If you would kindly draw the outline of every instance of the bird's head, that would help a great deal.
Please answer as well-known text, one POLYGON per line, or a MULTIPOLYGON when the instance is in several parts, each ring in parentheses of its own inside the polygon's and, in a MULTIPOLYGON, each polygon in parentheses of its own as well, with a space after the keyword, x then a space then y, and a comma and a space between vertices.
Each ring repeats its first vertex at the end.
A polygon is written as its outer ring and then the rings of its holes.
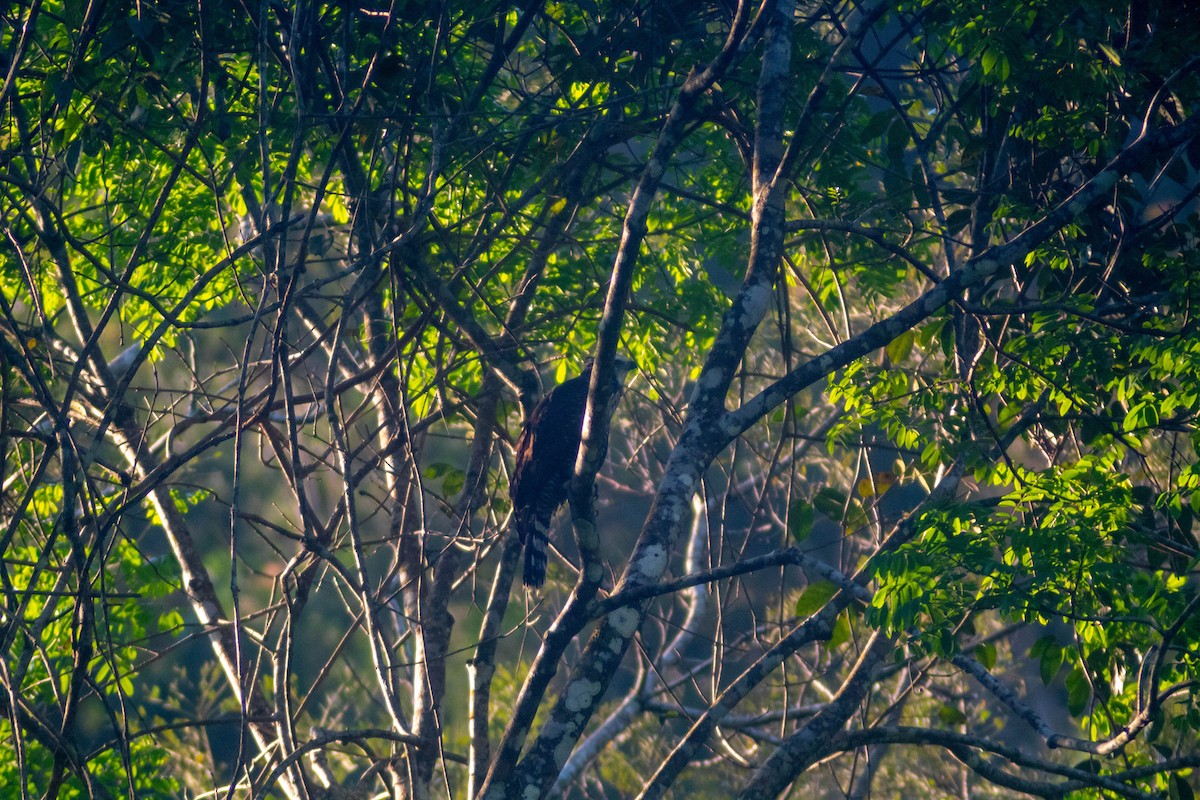
MULTIPOLYGON (((629 373, 637 368, 637 363, 632 359, 619 353, 614 356, 613 367, 614 365, 614 378, 617 383, 623 385, 625 380, 629 373)), ((590 374, 594 363, 594 358, 590 357, 585 360, 583 371, 580 374, 590 374)))

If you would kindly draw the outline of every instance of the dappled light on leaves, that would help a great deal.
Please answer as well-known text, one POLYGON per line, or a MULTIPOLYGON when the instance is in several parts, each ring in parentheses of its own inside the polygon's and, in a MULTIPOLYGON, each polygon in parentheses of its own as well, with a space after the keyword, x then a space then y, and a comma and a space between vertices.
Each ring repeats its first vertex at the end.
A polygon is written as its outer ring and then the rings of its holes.
POLYGON ((544 798, 1192 797, 1199 765, 1200 581, 1200 328, 1200 189, 1200 30, 1183 4, 896 2, 834 5, 793 0, 519 4, 66 3, 21 1, 0 16, 0 603, 0 784, 16 797, 544 798), (519 454, 525 426, 561 446, 549 477, 519 454), (577 376, 569 423, 537 424, 546 393, 577 376), (517 578, 533 538, 538 571, 527 592, 517 578))

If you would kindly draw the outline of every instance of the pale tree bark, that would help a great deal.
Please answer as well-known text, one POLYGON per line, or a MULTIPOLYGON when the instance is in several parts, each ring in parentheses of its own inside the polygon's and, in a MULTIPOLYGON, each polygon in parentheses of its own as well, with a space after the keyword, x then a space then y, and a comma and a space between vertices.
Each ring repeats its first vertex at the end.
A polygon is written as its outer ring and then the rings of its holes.
MULTIPOLYGON (((1133 710, 1118 730, 1092 738, 1070 731, 1024 696, 1012 675, 971 656, 975 607, 945 630, 958 654, 920 649, 921 630, 878 629, 876 568, 929 533, 921 519, 957 502, 988 514, 966 476, 1032 442, 1046 452, 1087 443, 1035 441, 1031 428, 1075 421, 1036 395, 1001 425, 973 381, 981 358, 1020 360, 990 336, 1019 312, 1055 311, 1052 294, 1027 303, 1018 272, 1094 215, 1113 213, 1123 188, 1195 148, 1200 122, 1164 100, 1196 61, 1164 81, 1107 164, 1055 152, 1064 177, 1041 209, 995 218, 1012 174, 1042 165, 1012 154, 1011 123, 982 111, 1002 86, 967 76, 979 42, 951 55, 910 52, 928 17, 879 3, 805 6, 786 0, 704 6, 702 24, 678 27, 679 4, 635 4, 620 21, 534 0, 516 9, 261 7, 250 40, 216 38, 205 2, 193 28, 167 18, 106 21, 104 6, 88 7, 62 53, 13 27, 4 98, 3 232, 15 255, 0 309, 0 590, 5 601, 0 696, 25 794, 40 756, 48 755, 49 797, 75 781, 94 797, 112 796, 90 773, 101 759, 83 750, 85 705, 99 699, 119 743, 102 745, 133 781, 137 699, 121 679, 156 664, 122 662, 104 626, 117 547, 146 547, 178 565, 178 604, 187 611, 178 645, 202 638, 213 673, 171 676, 236 711, 169 712, 144 730, 173 744, 232 722, 238 751, 204 777, 229 795, 535 798, 584 791, 613 757, 637 765, 642 798, 663 798, 719 755, 744 767, 731 790, 746 798, 776 798, 826 764, 864 798, 903 744, 938 753, 962 794, 976 783, 1057 799, 1082 788, 1145 798, 1137 782, 1200 766, 1189 753, 1098 774, 969 731, 917 729, 927 685, 1029 725, 1046 749, 1104 757, 1138 746, 1193 684, 1165 679, 1200 607, 1186 598, 1149 628, 1158 644, 1142 652, 1133 710), (560 603, 551 584, 524 619, 510 612, 521 545, 504 527, 506 462, 514 428, 535 407, 548 354, 582 355, 596 354, 570 503, 579 577, 560 603), (922 447, 854 426, 832 392, 864 365, 917 395, 943 379, 951 395, 917 436, 960 437, 902 500, 875 489, 882 456, 923 463, 922 447), (880 158, 914 193, 841 202, 837 161, 880 158), (139 70, 155 24, 199 42, 195 81, 139 70), (615 424, 611 378, 617 351, 633 345, 665 365, 615 424), (106 146, 70 129, 114 125, 138 143, 125 157, 162 160, 149 186, 123 187, 106 146), (704 239, 676 251, 676 202, 736 231, 736 267, 704 239), (128 95, 87 94, 95 54, 129 45, 128 95), (639 524, 607 534, 600 519, 630 497, 653 499, 639 524), (204 226, 224 243, 196 269, 182 243, 204 226), (814 495, 841 484, 843 506, 813 524, 814 495), (613 424, 630 459, 597 476, 613 424), (659 721, 661 752, 626 746, 633 730, 659 721), (673 291, 712 307, 693 316, 655 303, 673 291), (109 172, 77 197, 59 198, 91 169, 109 172), (856 271, 864 252, 904 279, 856 271), (157 261, 187 277, 174 287, 153 282, 157 261), (922 336, 919 367, 890 345, 922 336), (140 122, 154 92, 162 108, 153 126, 140 122), (455 669, 465 661, 469 694, 455 695, 455 669), (655 47, 700 55, 693 68, 655 47), (189 505, 192 488, 212 495, 209 506, 189 505), (488 723, 502 714, 508 726, 495 742, 488 723), (707 352, 684 353, 680 343, 706 339, 707 352), (44 645, 61 619, 64 648, 44 645), (820 583, 820 609, 800 603, 820 583), (510 709, 493 696, 520 689, 510 709), (645 319, 672 330, 659 342, 645 319)), ((1174 435, 1167 483, 1183 472, 1192 420, 1183 412, 1155 428, 1174 435)), ((1183 201, 1139 230, 1180 221, 1197 191, 1186 186, 1183 201)), ((878 165, 856 163, 846 181, 886 185, 878 165)), ((1080 660, 1088 681, 1120 680, 1080 660)), ((31 26, 45 13, 37 3, 20 12, 31 26)), ((1183 535, 1176 561, 1195 554, 1183 535)))

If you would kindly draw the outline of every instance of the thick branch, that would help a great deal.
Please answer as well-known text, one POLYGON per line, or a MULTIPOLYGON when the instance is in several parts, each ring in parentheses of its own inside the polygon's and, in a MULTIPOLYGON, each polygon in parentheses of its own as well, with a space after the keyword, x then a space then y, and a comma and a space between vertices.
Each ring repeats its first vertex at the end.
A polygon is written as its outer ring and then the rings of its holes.
POLYGON ((971 287, 979 284, 1002 269, 1019 262, 1094 204, 1105 199, 1116 183, 1157 154, 1190 141, 1200 134, 1200 117, 1192 116, 1179 125, 1158 130, 1140 137, 1068 198, 1008 243, 990 248, 967 262, 964 266, 901 310, 793 370, 738 408, 725 414, 718 424, 727 442, 732 441, 780 404, 800 391, 858 359, 885 346, 902 333, 915 327, 971 287))

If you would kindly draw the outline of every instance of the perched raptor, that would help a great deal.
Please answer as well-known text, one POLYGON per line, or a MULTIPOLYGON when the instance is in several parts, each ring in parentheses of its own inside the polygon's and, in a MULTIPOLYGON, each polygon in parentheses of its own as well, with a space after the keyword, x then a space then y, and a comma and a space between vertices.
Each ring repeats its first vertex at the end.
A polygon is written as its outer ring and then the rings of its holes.
MULTIPOLYGON (((566 501, 579 450, 592 366, 590 359, 580 375, 557 386, 541 400, 528 419, 517 442, 515 464, 510 486, 516 531, 525 547, 523 582, 527 586, 540 587, 546 578, 548 535, 552 518, 559 507, 566 501)), ((615 358, 614 392, 620 393, 626 376, 635 366, 632 360, 620 355, 615 358)), ((601 452, 601 464, 607 454, 601 452)))

